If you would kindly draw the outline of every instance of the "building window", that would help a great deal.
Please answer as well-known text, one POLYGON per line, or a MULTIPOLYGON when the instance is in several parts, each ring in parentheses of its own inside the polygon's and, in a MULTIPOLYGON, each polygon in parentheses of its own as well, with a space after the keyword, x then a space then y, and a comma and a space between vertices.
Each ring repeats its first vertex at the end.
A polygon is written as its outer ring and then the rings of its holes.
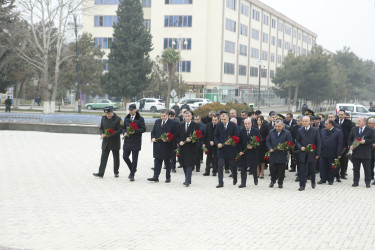
POLYGON ((239 75, 247 76, 246 75, 246 68, 248 68, 244 65, 239 65, 239 75))
POLYGON ((296 45, 292 45, 292 49, 293 53, 296 53, 296 45))
POLYGON ((108 37, 101 37, 97 38, 94 38, 95 48, 107 49, 111 48, 112 44, 112 43, 114 40, 114 39, 110 37, 106 38, 108 37))
POLYGON ((254 77, 258 77, 258 67, 250 67, 250 76, 254 77))
POLYGON ((226 18, 225 21, 226 19, 226 30, 233 31, 231 32, 236 32, 236 21, 234 21, 230 19, 226 18))
POLYGON ((229 63, 224 63, 224 74, 232 74, 232 75, 234 74, 235 64, 229 63))
POLYGON ((299 45, 298 47, 298 55, 302 54, 301 53, 301 49, 299 45))
POLYGON ((192 4, 193 2, 193 0, 165 0, 165 4, 192 4))
POLYGON ((285 50, 289 51, 290 49, 290 43, 286 41, 285 40, 284 45, 285 50))
POLYGON ((151 7, 151 0, 142 0, 142 7, 151 7))
POLYGON ((262 41, 265 43, 268 43, 268 34, 263 32, 263 36, 262 39, 263 37, 262 41))
POLYGON ((244 16, 249 16, 249 7, 246 5, 242 3, 241 4, 241 14, 246 15, 244 16))
POLYGON ((182 38, 182 40, 180 40, 177 38, 164 38, 164 49, 169 48, 173 48, 177 50, 177 49, 182 50, 191 50, 192 39, 190 38, 182 38), (179 41, 182 41, 181 45, 180 43, 179 45, 179 41), (174 40, 175 44, 173 46, 173 42, 174 40), (182 47, 179 47, 180 46, 182 47))
POLYGON ((147 19, 143 21, 143 24, 146 30, 149 31, 151 30, 151 19, 147 19))
POLYGON ((261 55, 262 60, 267 61, 268 59, 268 52, 267 51, 263 51, 262 49, 262 57, 261 55))
POLYGON ((269 24, 269 16, 267 15, 263 15, 263 24, 268 26, 269 24))
POLYGON ((273 78, 274 76, 274 70, 270 70, 270 78, 273 78))
POLYGON ((225 41, 225 52, 234 53, 235 53, 235 43, 230 41, 225 41))
POLYGON ((95 5, 117 5, 119 4, 119 0, 95 0, 95 5))
POLYGON ((271 27, 275 29, 276 27, 276 20, 275 19, 271 19, 271 27))
POLYGON ((280 39, 278 39, 278 47, 281 48, 282 48, 282 40, 280 39))
POLYGON ((301 40, 301 32, 298 32, 298 40, 301 40))
POLYGON ((192 16, 164 16, 164 27, 192 27, 192 16))
POLYGON ((181 72, 190 73, 191 71, 191 61, 181 61, 177 63, 176 66, 177 71, 178 73, 181 69, 181 72), (181 67, 180 65, 181 62, 181 67))
POLYGON ((297 32, 294 28, 293 31, 293 38, 296 38, 297 32))
POLYGON ((305 55, 307 54, 307 51, 304 47, 302 50, 302 54, 305 55))
POLYGON ((108 60, 106 59, 98 59, 99 62, 103 64, 103 69, 104 71, 108 71, 108 60))
POLYGON ((97 27, 112 27, 117 21, 117 16, 94 16, 94 26, 97 27))
POLYGON ((290 27, 286 25, 285 26, 285 32, 287 35, 291 35, 291 27, 290 27))
POLYGON ((241 35, 248 36, 248 26, 241 24, 240 27, 240 33, 241 35))
POLYGON ((277 63, 280 64, 282 63, 281 56, 282 55, 278 55, 277 58, 277 63))
POLYGON ((311 37, 308 37, 308 44, 311 44, 312 41, 311 37))
POLYGON ((275 62, 275 55, 276 54, 272 53, 271 52, 270 57, 271 62, 275 62))
POLYGON ((252 11, 252 19, 256 20, 257 21, 261 20, 260 19, 260 12, 258 10, 254 9, 252 11))
POLYGON ((252 38, 256 40, 259 40, 259 30, 252 28, 252 38))
POLYGON ((247 46, 243 45, 240 44, 240 55, 247 56, 247 46))
POLYGON ((226 0, 226 7, 232 9, 232 10, 236 10, 236 4, 237 0, 226 0))
POLYGON ((267 69, 261 69, 261 77, 263 78, 267 78, 267 69))
POLYGON ((275 43, 276 39, 273 35, 271 38, 271 45, 275 46, 275 43))
POLYGON ((251 48, 251 57, 254 58, 259 59, 259 49, 255 48, 251 48))
POLYGON ((283 24, 280 22, 278 22, 278 30, 282 32, 283 30, 283 24))

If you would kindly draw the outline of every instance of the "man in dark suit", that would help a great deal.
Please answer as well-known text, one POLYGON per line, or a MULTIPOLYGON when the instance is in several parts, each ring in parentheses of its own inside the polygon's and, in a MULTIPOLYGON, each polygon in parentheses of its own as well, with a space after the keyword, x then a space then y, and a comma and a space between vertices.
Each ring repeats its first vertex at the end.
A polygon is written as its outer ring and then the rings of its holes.
POLYGON ((176 123, 170 119, 168 119, 168 115, 166 110, 160 110, 160 117, 162 118, 156 120, 154 124, 153 130, 151 132, 151 140, 153 143, 154 170, 154 174, 152 178, 148 178, 147 181, 159 182, 159 176, 161 171, 163 160, 166 167, 166 183, 169 183, 171 180, 170 171, 171 173, 171 158, 173 154, 173 140, 170 142, 162 140, 164 139, 159 139, 162 134, 171 132, 174 138, 175 138, 177 134, 177 130, 176 123))
POLYGON ((185 175, 185 182, 183 183, 187 188, 191 184, 192 170, 196 160, 198 151, 197 152, 197 147, 199 147, 199 141, 193 142, 191 136, 195 131, 199 130, 199 125, 192 120, 192 115, 190 111, 185 111, 184 115, 185 121, 180 124, 179 126, 177 138, 177 143, 180 148, 180 163, 183 167, 185 175))
POLYGON ((105 171, 109 154, 112 150, 114 165, 114 174, 116 178, 119 176, 119 152, 121 144, 120 136, 122 132, 122 127, 123 123, 120 117, 117 116, 113 111, 113 106, 106 106, 104 109, 105 115, 101 120, 100 131, 102 142, 101 150, 102 148, 101 160, 99 169, 98 173, 93 173, 94 176, 98 177, 103 178, 105 171), (106 135, 105 132, 110 129, 114 130, 112 135, 106 135))
POLYGON ((212 118, 215 114, 215 113, 214 111, 210 111, 206 117, 204 117, 201 119, 202 123, 207 124, 212 122, 212 118))
POLYGON ((278 187, 283 189, 283 182, 285 175, 285 166, 288 159, 287 156, 289 150, 275 150, 274 148, 279 144, 284 143, 288 141, 292 142, 292 138, 290 132, 284 128, 284 123, 280 120, 275 120, 275 129, 271 130, 267 138, 267 147, 270 153, 270 160, 271 182, 269 186, 272 188, 278 179, 278 187))
POLYGON ((130 104, 129 107, 129 114, 124 118, 123 131, 124 135, 123 154, 123 158, 128 167, 130 171, 129 177, 130 181, 134 181, 134 177, 137 170, 137 166, 139 151, 141 150, 142 140, 142 135, 146 130, 144 119, 139 113, 136 108, 136 104, 130 104), (127 132, 127 126, 128 128, 133 121, 137 125, 138 129, 134 131, 134 134, 128 135, 127 132), (132 154, 132 162, 129 158, 130 154, 132 154))
POLYGON ((246 118, 244 121, 244 128, 240 132, 240 156, 239 162, 241 171, 241 185, 239 185, 239 188, 243 188, 246 187, 247 174, 247 170, 250 166, 250 171, 252 172, 254 179, 254 184, 257 185, 258 183, 257 169, 258 159, 258 147, 254 148, 248 144, 252 141, 252 138, 256 136, 260 140, 261 136, 258 128, 252 128, 252 122, 250 118, 246 118), (246 149, 243 153, 242 151, 246 149))
MULTIPOLYGON (((372 154, 371 165, 370 163, 371 175, 371 179, 374 180, 374 170, 375 154, 375 120, 374 118, 370 118, 368 121, 368 125, 371 130, 372 130, 374 135, 374 139, 373 144, 371 150, 372 154)), ((374 185, 375 185, 375 181, 371 184, 374 185)))
POLYGON ((284 124, 289 126, 290 130, 294 125, 298 124, 297 123, 296 119, 293 118, 293 114, 291 113, 287 113, 284 121, 284 124))
POLYGON ((218 166, 217 149, 216 145, 214 141, 214 136, 215 130, 219 120, 218 116, 216 116, 216 115, 212 117, 212 123, 208 123, 206 126, 206 130, 204 135, 203 144, 209 151, 206 158, 206 167, 205 171, 203 175, 205 176, 209 176, 210 174, 210 169, 212 164, 212 173, 215 177, 218 170, 218 166))
POLYGON ((215 187, 220 188, 224 186, 223 177, 223 170, 226 159, 228 161, 233 177, 233 185, 237 184, 237 171, 235 167, 235 163, 234 159, 236 156, 236 146, 231 146, 226 143, 228 137, 236 136, 238 137, 237 127, 234 123, 229 121, 229 117, 227 113, 223 113, 221 116, 221 122, 217 125, 214 136, 214 141, 217 146, 218 166, 218 178, 219 184, 215 187))
POLYGON ((352 159, 354 170, 353 174, 354 174, 352 187, 357 187, 359 182, 360 176, 360 166, 362 162, 364 170, 366 187, 369 188, 372 186, 370 185, 371 179, 371 171, 370 167, 372 155, 371 152, 371 148, 374 141, 374 133, 370 128, 366 126, 366 118, 361 116, 358 120, 358 126, 352 128, 351 132, 349 136, 348 143, 352 152, 352 159), (354 140, 361 138, 360 144, 357 148, 353 149, 353 144, 354 140))
POLYGON ((310 117, 304 116, 302 120, 303 127, 298 130, 296 142, 296 149, 300 151, 298 157, 300 162, 298 170, 299 178, 299 182, 300 186, 298 190, 301 191, 305 190, 305 186, 307 181, 307 175, 311 175, 311 184, 314 189, 316 185, 315 178, 315 174, 316 162, 319 158, 321 150, 321 141, 319 131, 319 129, 311 126, 310 123, 310 117), (309 144, 315 145, 316 149, 311 152, 305 152, 306 148, 309 144))
MULTIPOLYGON (((201 162, 202 159, 203 161, 203 152, 202 148, 203 142, 203 137, 197 142, 197 146, 196 148, 197 152, 195 162, 195 168, 196 172, 200 172, 201 162)), ((206 124, 205 124, 201 122, 201 118, 199 115, 195 115, 194 118, 194 122, 198 125, 199 129, 202 133, 203 136, 205 133, 206 128, 206 124)))
POLYGON ((230 115, 229 120, 233 118, 235 118, 237 122, 236 125, 240 126, 242 122, 242 118, 237 116, 237 111, 235 109, 231 109, 230 111, 230 115))
POLYGON ((338 113, 338 119, 334 121, 340 126, 343 133, 343 147, 344 151, 342 156, 340 159, 340 167, 336 169, 336 177, 338 182, 340 182, 340 176, 341 178, 342 179, 347 179, 346 176, 347 168, 348 164, 348 160, 346 155, 348 151, 348 138, 351 131, 352 127, 351 121, 347 120, 345 117, 345 110, 340 109, 338 113))
MULTIPOLYGON (((298 129, 302 127, 302 121, 303 117, 304 116, 300 115, 296 118, 296 123, 291 129, 291 131, 292 141, 295 146, 296 143, 297 136, 298 130, 298 129)), ((298 153, 293 153, 292 151, 291 156, 291 163, 289 172, 296 172, 296 167, 298 163, 298 153)))
MULTIPOLYGON (((173 146, 173 150, 171 160, 171 171, 174 173, 176 173, 176 155, 177 143, 176 138, 173 138, 173 142, 172 140, 173 146)), ((171 109, 168 113, 168 118, 173 121, 174 121, 176 128, 177 130, 178 128, 180 123, 179 118, 176 117, 175 114, 174 110, 171 109)))
POLYGON ((270 132, 273 128, 274 129, 276 118, 277 120, 277 113, 273 111, 272 110, 269 114, 269 120, 271 120, 267 123, 267 127, 268 125, 270 132))
POLYGON ((325 129, 322 129, 320 133, 321 137, 321 152, 319 166, 320 164, 320 180, 317 184, 323 184, 328 180, 329 185, 333 184, 336 170, 332 168, 332 164, 336 158, 340 159, 342 158, 343 140, 343 135, 342 131, 334 127, 334 122, 330 120, 325 120, 325 129))

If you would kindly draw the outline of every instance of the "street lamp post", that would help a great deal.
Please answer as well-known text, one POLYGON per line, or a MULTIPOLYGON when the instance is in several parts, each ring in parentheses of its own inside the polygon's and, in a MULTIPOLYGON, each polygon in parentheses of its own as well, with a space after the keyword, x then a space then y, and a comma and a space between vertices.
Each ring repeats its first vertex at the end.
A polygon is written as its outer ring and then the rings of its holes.
POLYGON ((261 69, 264 68, 265 68, 261 59, 259 59, 257 63, 259 68, 258 74, 259 74, 258 92, 258 109, 260 109, 260 102, 261 104, 260 98, 260 94, 261 78, 261 69))
POLYGON ((76 99, 78 99, 78 113, 81 113, 81 92, 80 81, 79 68, 79 64, 78 51, 79 53, 78 46, 78 40, 77 17, 74 13, 73 17, 74 19, 74 28, 76 43, 76 65, 77 83, 77 88, 76 99))
MULTIPOLYGON (((182 50, 182 42, 186 47, 188 43, 186 39, 180 38, 176 38, 177 43, 173 40, 172 43, 173 47, 174 46, 177 44, 177 50, 182 50)), ((182 67, 181 60, 179 62, 178 76, 179 80, 179 85, 178 85, 180 88, 181 80, 181 75, 180 77, 182 67)))

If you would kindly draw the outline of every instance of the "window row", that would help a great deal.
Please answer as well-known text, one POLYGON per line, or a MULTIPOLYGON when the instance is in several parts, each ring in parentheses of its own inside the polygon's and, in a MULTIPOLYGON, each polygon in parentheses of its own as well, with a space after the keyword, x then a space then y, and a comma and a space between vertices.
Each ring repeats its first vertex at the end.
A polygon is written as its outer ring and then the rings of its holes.
POLYGON ((151 30, 151 19, 145 19, 143 22, 143 24, 146 30, 149 31, 151 30))
POLYGON ((193 4, 193 0, 165 0, 165 4, 193 4))
MULTIPOLYGON (((224 74, 228 74, 233 75, 235 74, 235 64, 231 63, 224 63, 224 74)), ((246 76, 247 74, 247 66, 245 65, 238 65, 238 74, 242 76, 246 76)), ((250 76, 253 77, 258 77, 259 67, 250 67, 250 76)), ((261 77, 263 78, 267 78, 268 70, 266 69, 261 69, 261 77)), ((271 79, 274 75, 274 70, 270 70, 269 72, 271 79)))
POLYGON ((94 16, 94 26, 97 27, 112 27, 117 21, 117 16, 94 16))
POLYGON ((177 38, 164 38, 164 49, 169 48, 173 48, 177 50, 177 49, 182 50, 191 50, 192 39, 190 38, 183 38, 180 40, 177 38))
POLYGON ((192 27, 192 16, 165 16, 164 19, 164 27, 192 27))
POLYGON ((94 40, 95 44, 95 48, 107 49, 111 48, 113 42, 115 42, 115 38, 109 37, 95 37, 94 40))
MULTIPOLYGON (((180 72, 190 73, 191 71, 191 61, 181 61, 175 64, 176 70, 178 72, 182 71, 180 72)), ((165 64, 163 66, 164 71, 168 71, 168 66, 169 65, 165 64)))
POLYGON ((234 21, 230 19, 226 18, 225 21, 225 26, 226 30, 233 31, 231 32, 236 32, 236 21, 234 21))
POLYGON ((232 10, 236 10, 236 4, 237 0, 226 0, 226 7, 232 9, 232 10))
POLYGON ((151 0, 142 0, 142 7, 151 7, 151 0))
POLYGON ((120 0, 95 0, 95 4, 98 5, 118 5, 120 2, 120 0))

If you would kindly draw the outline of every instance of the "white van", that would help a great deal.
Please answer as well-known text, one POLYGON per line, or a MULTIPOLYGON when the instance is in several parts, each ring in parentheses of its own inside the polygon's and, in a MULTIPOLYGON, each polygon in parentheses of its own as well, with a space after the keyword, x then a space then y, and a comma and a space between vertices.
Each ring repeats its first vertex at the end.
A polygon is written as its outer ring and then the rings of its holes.
POLYGON ((362 116, 368 117, 375 116, 375 112, 370 112, 363 106, 358 104, 342 103, 341 103, 336 105, 336 114, 338 114, 339 110, 342 109, 349 113, 350 114, 352 119, 355 120, 362 116))

